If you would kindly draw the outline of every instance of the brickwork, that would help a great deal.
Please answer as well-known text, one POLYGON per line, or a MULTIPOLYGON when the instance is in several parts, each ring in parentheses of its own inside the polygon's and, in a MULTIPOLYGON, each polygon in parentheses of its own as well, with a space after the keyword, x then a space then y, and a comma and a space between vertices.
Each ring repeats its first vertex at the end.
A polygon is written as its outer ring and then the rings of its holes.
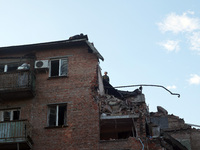
POLYGON ((36 55, 37 59, 46 59, 49 57, 64 56, 69 55, 68 60, 68 78, 56 78, 48 79, 48 73, 37 74, 37 79, 36 86, 37 88, 36 93, 38 93, 35 98, 38 101, 34 104, 35 108, 34 116, 32 124, 39 121, 38 125, 34 125, 35 133, 41 129, 41 124, 44 128, 47 124, 47 118, 46 116, 47 108, 46 104, 67 102, 67 121, 68 127, 64 128, 50 129, 43 129, 42 132, 40 130, 39 135, 33 137, 35 143, 38 142, 39 144, 33 144, 35 145, 34 149, 39 149, 43 146, 46 146, 42 149, 58 149, 58 145, 61 149, 98 149, 99 129, 98 119, 98 114, 97 103, 95 103, 94 99, 91 95, 91 84, 96 76, 96 70, 98 63, 97 59, 94 55, 87 52, 87 48, 77 47, 79 48, 72 48, 68 50, 54 50, 42 52, 36 55), (45 111, 40 113, 37 109, 41 107, 42 108, 38 110, 45 111), (52 144, 47 144, 45 143, 54 143, 52 144), (39 117, 42 120, 38 120, 39 117), (50 139, 47 141, 44 139, 50 139), (43 135, 47 135, 46 137, 43 135))
MULTIPOLYGON (((123 107, 123 112, 114 111, 113 116, 118 117, 131 115, 135 117, 123 118, 119 123, 130 123, 125 127, 118 128, 122 132, 113 132, 116 133, 121 133, 128 135, 127 137, 121 136, 113 136, 121 138, 115 139, 110 138, 105 140, 100 140, 100 116, 103 115, 99 112, 101 109, 100 97, 97 92, 98 82, 98 69, 99 61, 97 55, 88 51, 88 45, 81 43, 75 45, 63 46, 39 49, 33 46, 28 52, 25 48, 17 52, 13 51, 0 51, 0 57, 19 57, 26 56, 30 54, 35 56, 35 60, 32 60, 33 63, 36 60, 50 60, 53 58, 59 58, 63 57, 67 58, 68 66, 67 76, 61 77, 49 77, 49 69, 35 70, 35 95, 33 98, 13 99, 0 99, 0 110, 20 108, 20 119, 28 120, 32 126, 32 136, 33 146, 31 150, 109 150, 138 150, 144 148, 144 150, 162 150, 159 139, 151 139, 146 136, 146 121, 149 117, 147 111, 144 96, 140 94, 139 98, 133 96, 126 99, 122 98, 119 100, 130 105, 134 105, 134 107, 123 107), (60 103, 67 105, 67 124, 57 127, 48 127, 48 106, 54 104, 62 104, 60 103), (130 130, 125 130, 128 126, 130 130), (133 133, 131 138, 129 133, 133 133), (141 101, 140 95, 143 97, 141 101)), ((199 135, 194 133, 190 138, 194 138, 199 137, 199 135)), ((118 129, 111 125, 113 131, 118 129)), ((113 106, 113 110, 121 108, 114 107, 113 106)), ((174 123, 170 125, 174 127, 174 123)), ((34 64, 30 67, 33 68, 34 64)), ((117 126, 115 118, 114 120, 117 126)), ((197 141, 193 141, 197 144, 197 141)))
MULTIPOLYGON (((11 100, 1 101, 0 109, 11 108, 21 108, 21 114, 20 119, 26 119, 30 122, 33 127, 32 139, 34 143, 33 146, 33 150, 55 150, 78 149, 99 149, 99 112, 98 105, 94 98, 94 91, 97 81, 97 71, 98 61, 97 57, 93 54, 88 52, 88 48, 85 46, 76 46, 63 49, 52 49, 40 51, 36 51, 35 53, 37 60, 48 60, 53 57, 67 56, 68 62, 68 77, 61 77, 49 78, 49 74, 48 70, 44 71, 36 71, 36 93, 35 97, 31 99, 17 100, 11 100), (59 128, 47 128, 47 120, 48 104, 52 104, 54 103, 67 103, 67 127, 59 128)), ((23 53, 18 54, 8 55, 6 56, 13 57, 26 55, 23 53)))
POLYGON ((100 150, 121 150, 119 149, 124 150, 137 150, 142 149, 142 145, 139 140, 138 140, 135 138, 130 137, 129 139, 123 140, 118 140, 108 141, 104 141, 100 142, 100 150))

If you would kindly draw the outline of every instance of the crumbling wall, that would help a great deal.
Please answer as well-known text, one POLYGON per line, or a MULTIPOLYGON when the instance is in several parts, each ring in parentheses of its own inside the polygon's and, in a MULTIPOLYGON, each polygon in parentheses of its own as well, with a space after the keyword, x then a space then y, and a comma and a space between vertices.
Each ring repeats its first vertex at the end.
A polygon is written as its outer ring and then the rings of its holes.
POLYGON ((179 118, 178 116, 172 115, 168 115, 167 111, 164 108, 160 107, 159 106, 158 112, 154 113, 150 113, 150 117, 151 123, 160 127, 162 131, 168 134, 174 138, 178 141, 189 150, 199 150, 200 146, 199 142, 200 136, 200 130, 194 129, 191 128, 191 126, 185 123, 184 119, 179 118))
POLYGON ((105 95, 100 98, 100 111, 101 115, 105 116, 128 115, 137 115, 142 114, 143 117, 147 112, 146 109, 145 99, 143 94, 139 95, 137 95, 137 96, 124 99, 123 100, 115 97, 116 96, 110 95, 105 95))
POLYGON ((194 150, 199 150, 200 148, 200 141, 199 143, 200 135, 200 129, 192 129, 191 133, 190 137, 191 135, 190 141, 191 139, 191 149, 194 150))
POLYGON ((172 115, 168 115, 168 125, 169 125, 168 129, 174 130, 179 129, 185 129, 190 128, 190 126, 186 124, 185 124, 184 120, 180 118, 177 116, 172 115))
POLYGON ((130 137, 145 137, 146 135, 146 127, 145 129, 147 110, 144 95, 140 94, 135 96, 130 96, 126 98, 122 99, 116 98, 115 96, 111 95, 105 95, 100 98, 100 112, 101 116, 100 125, 101 138, 99 139, 103 140, 122 139, 130 137))

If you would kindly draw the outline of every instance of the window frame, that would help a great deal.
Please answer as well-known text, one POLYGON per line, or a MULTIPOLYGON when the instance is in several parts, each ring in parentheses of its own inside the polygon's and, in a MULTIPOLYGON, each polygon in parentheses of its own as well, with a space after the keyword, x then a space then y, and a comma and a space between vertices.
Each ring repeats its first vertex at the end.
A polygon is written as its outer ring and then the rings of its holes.
POLYGON ((49 62, 49 76, 50 78, 55 77, 63 77, 68 75, 68 58, 66 57, 63 57, 59 58, 51 58, 49 62), (52 61, 56 61, 57 59, 59 62, 58 70, 59 68, 58 73, 58 75, 53 75, 55 76, 50 75, 52 74, 52 61), (62 74, 62 73, 62 65, 66 65, 66 71, 65 69, 66 73, 62 74))
POLYGON ((51 104, 47 105, 47 110, 48 108, 47 113, 47 127, 60 127, 67 126, 67 103, 62 103, 58 104, 51 104), (50 109, 55 106, 56 108, 56 112, 55 116, 56 114, 56 120, 55 118, 56 124, 54 125, 50 125, 50 109), (59 107, 61 106, 65 106, 65 110, 63 116, 64 116, 63 121, 64 123, 61 125, 59 125, 59 107))
POLYGON ((8 122, 6 121, 5 120, 4 113, 6 112, 10 112, 10 117, 9 115, 10 119, 9 121, 12 121, 20 120, 21 112, 21 110, 19 109, 7 109, 5 110, 0 110, 0 122, 8 122), (19 111, 19 119, 16 119, 14 120, 14 111, 19 111))
POLYGON ((1 66, 0 69, 1 67, 0 73, 7 73, 14 72, 20 70, 29 70, 30 68, 30 64, 27 64, 29 68, 25 69, 18 69, 19 67, 25 63, 25 61, 20 61, 22 62, 13 61, 15 62, 1 63, 0 66, 1 66))

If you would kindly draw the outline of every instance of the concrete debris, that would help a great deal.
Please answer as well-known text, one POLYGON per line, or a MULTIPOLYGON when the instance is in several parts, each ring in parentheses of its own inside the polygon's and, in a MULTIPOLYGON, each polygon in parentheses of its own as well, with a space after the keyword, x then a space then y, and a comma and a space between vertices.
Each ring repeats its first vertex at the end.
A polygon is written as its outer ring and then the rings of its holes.
POLYGON ((144 95, 142 94, 135 97, 127 98, 126 100, 122 100, 113 96, 114 95, 104 95, 104 96, 100 98, 101 108, 101 114, 108 115, 106 116, 115 115, 125 115, 136 114, 140 112, 141 114, 143 111, 142 109, 141 111, 140 104, 139 106, 138 102, 144 102, 144 95))

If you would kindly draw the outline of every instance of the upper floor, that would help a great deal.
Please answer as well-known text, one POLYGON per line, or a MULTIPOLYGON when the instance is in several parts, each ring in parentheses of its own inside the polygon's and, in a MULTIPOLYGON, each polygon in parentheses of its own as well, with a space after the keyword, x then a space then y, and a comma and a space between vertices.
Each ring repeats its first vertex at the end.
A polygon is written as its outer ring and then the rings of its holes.
MULTIPOLYGON (((87 86, 91 83, 87 78, 91 77, 90 74, 94 75, 94 69, 96 72, 99 59, 104 60, 104 59, 101 55, 96 49, 93 44, 88 41, 87 35, 80 34, 72 37, 67 40, 35 44, 5 47, 0 47, 0 99, 4 100, 15 99, 28 99, 32 98, 36 95, 40 88, 40 84, 44 84, 48 80, 63 77, 69 80, 65 82, 77 82, 77 86, 79 81, 73 79, 75 78, 84 80, 84 79, 88 80, 87 86)), ((54 83, 52 80, 51 81, 50 85, 54 83)))

